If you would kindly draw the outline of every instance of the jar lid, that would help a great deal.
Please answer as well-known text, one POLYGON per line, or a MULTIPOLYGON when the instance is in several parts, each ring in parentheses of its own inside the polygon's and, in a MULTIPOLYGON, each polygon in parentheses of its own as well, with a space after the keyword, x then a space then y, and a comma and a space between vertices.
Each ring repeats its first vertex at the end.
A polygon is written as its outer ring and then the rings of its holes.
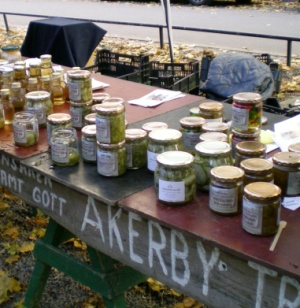
POLYGON ((47 120, 48 121, 53 123, 54 124, 63 124, 71 121, 71 115, 66 113, 55 113, 48 115, 47 120))
POLYGON ((94 124, 90 124, 92 125, 87 125, 83 127, 82 127, 81 131, 83 135, 88 136, 96 136, 96 125, 94 124))
POLYGON ((200 111, 199 107, 194 107, 189 110, 191 115, 199 115, 200 111))
POLYGON ((43 75, 45 76, 40 76, 40 81, 45 82, 46 81, 50 81, 50 76, 48 75, 43 75))
POLYGON ((125 132, 125 139, 130 141, 135 140, 143 139, 147 137, 147 132, 145 130, 136 128, 132 128, 130 129, 126 129, 125 132))
POLYGON ((294 143, 296 144, 291 144, 288 148, 289 151, 292 152, 300 153, 300 143, 294 143))
POLYGON ((104 103, 110 103, 114 104, 115 103, 124 104, 124 102, 125 102, 123 98, 117 97, 108 97, 104 99, 103 102, 104 103))
POLYGON ((2 49, 2 51, 15 51, 20 49, 20 46, 19 45, 11 44, 9 45, 4 46, 0 49, 2 49))
POLYGON ((266 159, 260 158, 251 158, 243 160, 242 160, 240 164, 240 168, 244 170, 247 173, 253 174, 260 173, 268 172, 272 171, 273 167, 273 163, 266 159))
POLYGON ((75 128, 71 127, 57 127, 52 130, 52 139, 55 138, 63 139, 64 138, 77 138, 77 132, 75 128))
POLYGON ((271 183, 265 182, 252 182, 254 183, 247 184, 244 188, 244 192, 246 196, 250 196, 252 199, 259 200, 271 199, 279 197, 281 194, 281 189, 276 185, 271 183))
POLYGON ((114 144, 101 143, 97 141, 97 146, 102 149, 105 150, 113 150, 121 148, 125 145, 125 140, 122 141, 118 143, 114 144))
POLYGON ((187 152, 181 151, 167 151, 162 153, 157 156, 157 162, 162 165, 169 167, 180 167, 187 166, 192 164, 194 160, 194 156, 191 154, 187 152))
POLYGON ((91 73, 90 71, 84 70, 80 70, 72 69, 68 71, 67 72, 67 76, 72 79, 86 79, 90 77, 91 73))
POLYGON ((198 143, 195 147, 196 151, 200 153, 213 155, 229 153, 231 151, 231 147, 230 146, 227 142, 219 141, 205 141, 198 143))
POLYGON ((85 121, 89 122, 91 124, 96 122, 96 113, 91 113, 89 114, 84 117, 85 121))
POLYGON ((0 59, 0 66, 5 65, 6 65, 10 62, 9 61, 4 59, 0 59))
POLYGON ((21 88, 21 83, 19 82, 14 82, 11 84, 11 88, 13 89, 17 89, 21 88))
POLYGON ((92 103, 92 100, 84 102, 75 102, 71 100, 70 101, 70 106, 79 107, 83 107, 92 105, 93 101, 92 103))
POLYGON ((50 54, 42 54, 44 55, 40 55, 40 59, 43 60, 51 60, 52 59, 52 55, 50 54))
POLYGON ((168 128, 164 129, 156 129, 150 132, 149 134, 149 138, 158 142, 172 141, 176 141, 180 139, 182 137, 182 133, 179 130, 168 128))
POLYGON ((51 75, 51 79, 61 78, 61 73, 56 71, 57 72, 53 72, 51 75))
POLYGON ((2 88, 0 91, 1 95, 10 95, 10 89, 6 88, 2 88))
POLYGON ((199 138, 201 142, 202 141, 219 141, 228 142, 228 138, 227 134, 220 132, 204 132, 206 133, 202 133, 199 138))
POLYGON ((35 59, 30 62, 29 63, 29 67, 32 68, 30 67, 35 68, 39 68, 41 65, 41 61, 39 59, 35 59))
POLYGON ((1 66, 1 70, 2 74, 9 74, 13 73, 14 69, 11 67, 5 66, 1 66))
POLYGON ((257 131, 249 134, 247 133, 239 132, 235 130, 232 127, 232 135, 238 137, 240 137, 242 139, 248 139, 259 138, 260 134, 260 131, 257 131))
POLYGON ((227 132, 229 128, 227 123, 223 122, 216 122, 210 121, 212 122, 207 122, 203 124, 202 128, 204 131, 211 132, 209 131, 218 132, 216 131, 223 132, 227 132))
POLYGON ((163 122, 149 122, 144 124, 143 123, 142 129, 143 129, 149 133, 150 132, 155 129, 164 129, 168 128, 168 124, 163 122))
POLYGON ((233 101, 235 102, 248 104, 249 103, 255 103, 260 102, 262 101, 262 97, 259 93, 249 92, 241 92, 233 95, 233 101))
POLYGON ((190 128, 193 127, 200 127, 200 129, 205 122, 205 119, 201 117, 195 116, 188 116, 183 118, 179 121, 182 127, 190 128))
POLYGON ((102 103, 104 99, 108 98, 111 96, 107 93, 93 93, 92 96, 93 104, 98 104, 102 103))
POLYGON ((211 176, 212 178, 222 182, 234 182, 243 178, 244 174, 244 171, 238 167, 226 165, 221 166, 215 167, 211 169, 211 176))
POLYGON ((295 152, 278 152, 277 154, 276 152, 272 158, 274 164, 276 164, 284 166, 290 166, 299 167, 300 165, 300 154, 295 152))
POLYGON ((124 111, 124 105, 123 105, 119 103, 104 103, 100 104, 97 104, 96 108, 96 112, 99 114, 107 114, 107 115, 111 114, 115 114, 120 113, 124 111))
POLYGON ((242 154, 254 155, 255 154, 262 154, 266 152, 266 145, 258 141, 241 141, 243 142, 238 142, 236 145, 236 151, 237 151, 242 154))
POLYGON ((13 66, 14 71, 23 71, 27 68, 23 65, 19 64, 18 65, 14 65, 14 68, 13 66))
POLYGON ((222 103, 211 101, 207 102, 204 102, 199 105, 199 109, 202 111, 213 111, 217 112, 223 110, 223 106, 222 103))
POLYGON ((25 111, 21 111, 14 114, 14 119, 18 121, 19 122, 23 123, 23 122, 25 123, 33 119, 36 119, 37 121, 36 115, 33 113, 25 111))
POLYGON ((37 101, 42 99, 46 99, 50 97, 50 93, 46 91, 33 91, 31 92, 30 92, 26 94, 25 93, 25 98, 28 99, 35 100, 37 101))
POLYGON ((32 77, 28 78, 28 84, 37 84, 38 81, 36 77, 32 77))

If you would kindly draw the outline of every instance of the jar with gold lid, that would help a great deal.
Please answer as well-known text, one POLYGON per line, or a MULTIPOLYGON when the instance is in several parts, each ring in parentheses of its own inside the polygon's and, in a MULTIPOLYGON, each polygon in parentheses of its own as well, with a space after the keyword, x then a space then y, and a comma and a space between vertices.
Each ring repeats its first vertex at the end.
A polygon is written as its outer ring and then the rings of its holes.
POLYGON ((206 101, 204 102, 199 104, 199 116, 205 119, 207 123, 208 122, 223 122, 223 111, 224 107, 223 107, 222 103, 214 101, 206 101))
POLYGON ((279 152, 274 154, 272 158, 274 166, 274 183, 281 188, 282 192, 282 196, 300 196, 300 154, 295 152, 279 152))
POLYGON ((241 211, 242 206, 243 186, 243 181, 244 171, 238 167, 232 166, 221 166, 215 167, 211 169, 211 181, 209 187, 209 207, 214 213, 226 216, 238 215, 241 211))
POLYGON ((219 141, 228 142, 228 135, 220 132, 205 132, 200 135, 199 140, 200 142, 205 141, 219 141))
POLYGON ((293 152, 300 153, 300 143, 294 143, 296 144, 292 144, 288 147, 288 151, 293 152))
POLYGON ((90 72, 86 70, 71 70, 67 71, 67 76, 69 92, 69 97, 70 101, 72 101, 76 103, 83 103, 92 101, 92 89, 91 72, 90 72))
POLYGON ((146 131, 149 134, 152 130, 159 129, 164 129, 168 128, 168 124, 164 122, 148 122, 142 125, 142 129, 146 131))
POLYGON ((189 116, 187 117, 181 118, 179 122, 181 126, 180 132, 181 130, 182 134, 182 141, 184 150, 192 154, 195 154, 195 147, 198 142, 199 144, 199 138, 202 132, 202 127, 205 123, 205 119, 200 117, 193 116, 189 116))
POLYGON ((88 125, 84 126, 81 130, 82 133, 81 138, 81 149, 82 157, 85 162, 94 163, 96 163, 97 159, 97 149, 96 130, 96 126, 97 125, 93 124, 92 125, 88 125))
POLYGON ((92 96, 93 105, 97 104, 101 104, 102 103, 104 99, 110 98, 110 94, 101 92, 97 93, 93 93, 92 96))
POLYGON ((273 170, 273 163, 270 161, 266 159, 260 158, 249 158, 249 159, 242 160, 240 164, 240 168, 245 172, 244 179, 244 185, 246 185, 253 182, 264 182, 273 183, 274 179, 273 170))
POLYGON ((236 144, 235 161, 235 166, 239 167, 242 160, 250 158, 266 158, 266 145, 265 145, 259 141, 244 141, 236 144))
POLYGON ((10 63, 13 63, 19 60, 21 60, 20 46, 19 45, 9 44, 11 45, 2 46, 1 51, 2 51, 1 54, 2 59, 6 60, 10 63))
POLYGON ((90 113, 85 116, 84 119, 84 125, 89 125, 96 124, 96 113, 94 112, 95 113, 90 113))
POLYGON ((102 103, 110 103, 114 104, 118 103, 124 105, 125 107, 125 100, 123 98, 119 97, 107 97, 103 99, 102 103))
POLYGON ((236 131, 233 129, 231 130, 232 134, 231 139, 232 155, 234 159, 235 158, 236 148, 237 143, 245 141, 259 141, 260 139, 260 133, 259 131, 252 134, 246 134, 236 131))
POLYGON ((244 191, 242 211, 242 225, 243 229, 249 233, 254 235, 265 236, 269 236, 275 234, 278 230, 280 219, 281 195, 281 190, 278 186, 271 183, 261 182, 256 182, 248 184, 244 187, 244 191))
POLYGON ((72 127, 72 124, 71 115, 66 113, 54 113, 47 116, 47 137, 49 145, 50 145, 50 141, 52 136, 52 131, 56 128, 60 127, 61 128, 67 128, 72 127))
POLYGON ((189 203, 194 199, 196 191, 196 175, 193 166, 194 158, 192 154, 182 151, 167 151, 157 155, 157 162, 158 164, 154 174, 154 186, 159 201, 169 205, 181 205, 189 203))
POLYGON ((227 123, 223 122, 207 122, 203 124, 202 128, 203 132, 220 132, 225 134, 228 135, 229 131, 229 127, 227 123))

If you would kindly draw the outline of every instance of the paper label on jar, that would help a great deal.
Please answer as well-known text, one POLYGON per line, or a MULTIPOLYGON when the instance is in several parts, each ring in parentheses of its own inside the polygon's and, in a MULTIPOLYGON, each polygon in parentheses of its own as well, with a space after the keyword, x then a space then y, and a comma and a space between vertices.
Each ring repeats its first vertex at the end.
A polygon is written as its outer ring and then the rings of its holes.
POLYGON ((68 163, 69 161, 69 146, 64 144, 58 144, 52 143, 51 148, 51 156, 53 161, 60 163, 68 163))
POLYGON ((232 127, 235 128, 242 130, 248 130, 249 112, 249 110, 247 109, 235 108, 237 107, 232 106, 232 127))
POLYGON ((26 132, 26 126, 24 125, 15 125, 13 126, 14 134, 14 141, 18 143, 27 143, 26 132))
POLYGON ((125 144, 126 150, 126 166, 130 168, 133 166, 132 157, 132 145, 130 144, 125 144))
POLYGON ((82 109, 80 108, 72 108, 71 106, 70 110, 70 114, 72 118, 72 126, 74 127, 81 128, 83 125, 82 109))
POLYGON ((97 141, 98 141, 102 143, 110 143, 111 141, 110 122, 109 120, 102 118, 100 118, 96 117, 96 131, 97 141))
POLYGON ((238 194, 238 190, 235 188, 227 188, 225 189, 216 187, 211 185, 210 187, 209 194, 209 207, 213 210, 217 212, 224 213, 233 213, 237 212, 238 208, 238 199, 237 201, 238 194))
POLYGON ((263 206, 260 205, 252 202, 245 198, 244 198, 243 202, 242 217, 242 225, 243 229, 252 234, 258 234, 258 235, 262 233, 262 222, 263 206))
POLYGON ((75 82, 69 81, 68 83, 69 93, 69 97, 71 101, 80 101, 81 99, 81 84, 79 82, 75 82))
POLYGON ((35 114, 38 121, 39 126, 41 124, 46 124, 47 122, 46 112, 45 108, 28 108, 25 110, 31 113, 35 114))
POLYGON ((287 193, 287 195, 299 195, 300 193, 300 172, 289 172, 288 175, 287 193))
POLYGON ((182 132, 182 140, 184 149, 190 151, 195 151, 195 146, 200 142, 199 139, 201 133, 199 132, 182 132))
POLYGON ((107 176, 117 176, 118 174, 118 158, 117 153, 111 153, 107 152, 97 151, 97 167, 98 173, 107 176))
POLYGON ((96 142, 84 140, 82 140, 82 155, 83 159, 90 161, 96 161, 97 157, 96 152, 97 154, 97 147, 96 142))
POLYGON ((156 159, 158 155, 158 153, 155 153, 147 150, 147 166, 148 170, 152 171, 156 171, 155 170, 157 166, 157 161, 156 159))
POLYGON ((159 180, 159 187, 158 196, 159 200, 165 201, 168 202, 181 202, 185 201, 185 182, 183 181, 175 182, 171 181, 167 181, 160 179, 159 180))

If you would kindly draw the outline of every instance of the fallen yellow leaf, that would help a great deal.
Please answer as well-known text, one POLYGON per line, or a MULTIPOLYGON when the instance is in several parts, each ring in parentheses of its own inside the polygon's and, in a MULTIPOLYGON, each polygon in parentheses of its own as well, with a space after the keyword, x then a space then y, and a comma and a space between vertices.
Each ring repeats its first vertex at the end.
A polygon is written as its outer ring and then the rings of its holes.
POLYGON ((19 252, 24 253, 33 251, 34 247, 34 243, 32 242, 24 242, 21 247, 20 246, 19 252))

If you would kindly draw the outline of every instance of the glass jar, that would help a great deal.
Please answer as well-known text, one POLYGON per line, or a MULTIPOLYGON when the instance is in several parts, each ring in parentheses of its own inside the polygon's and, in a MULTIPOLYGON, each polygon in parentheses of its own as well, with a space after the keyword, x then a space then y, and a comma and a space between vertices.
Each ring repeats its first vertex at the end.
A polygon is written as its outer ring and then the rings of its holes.
POLYGON ((13 78, 14 72, 13 68, 9 67, 1 67, 2 85, 2 89, 10 89, 11 87, 11 83, 13 82, 13 78))
POLYGON ((26 66, 24 65, 14 65, 14 69, 13 67, 14 73, 14 81, 16 82, 20 82, 21 84, 22 91, 25 95, 27 84, 27 79, 26 70, 26 66))
POLYGON ((148 122, 142 125, 142 129, 145 130, 148 134, 152 131, 156 129, 166 129, 168 128, 168 124, 163 122, 148 122))
POLYGON ((147 168, 151 171, 155 171, 157 164, 157 155, 164 152, 168 151, 172 151, 183 150, 182 141, 182 134, 179 130, 168 128, 164 129, 155 129, 148 134, 147 158, 147 168))
POLYGON ((13 122, 15 110, 13 104, 11 103, 10 96, 10 90, 5 88, 0 90, 1 104, 2 104, 4 120, 5 125, 11 125, 13 122))
POLYGON ((159 201, 169 205, 181 205, 189 203, 194 199, 196 191, 196 175, 193 166, 194 156, 189 153, 181 151, 168 151, 157 155, 157 162, 158 164, 154 176, 154 186, 159 201))
POLYGON ((65 79, 65 72, 63 68, 61 67, 56 67, 55 72, 60 74, 60 84, 63 90, 65 102, 69 102, 70 101, 69 94, 69 89, 65 79))
POLYGON ((33 91, 38 91, 39 89, 38 79, 35 77, 32 77, 28 78, 28 79, 26 91, 26 93, 35 92, 33 91))
POLYGON ((279 187, 271 183, 261 182, 257 182, 248 184, 244 188, 244 193, 242 211, 242 225, 243 229, 249 233, 254 235, 267 236, 275 234, 278 230, 280 219, 281 191, 279 187))
POLYGON ((86 70, 70 70, 68 71, 67 72, 67 78, 68 82, 69 94, 70 101, 77 103, 84 103, 92 101, 92 91, 91 72, 90 72, 86 70))
POLYGON ((258 141, 244 141, 236 144, 235 161, 235 166, 239 167, 241 162, 245 159, 252 158, 266 158, 266 145, 258 141))
POLYGON ((41 61, 39 60, 34 60, 29 63, 29 75, 31 78, 34 77, 38 79, 38 81, 41 76, 41 61))
POLYGON ((229 127, 227 123, 223 122, 207 122, 203 124, 202 129, 203 132, 219 132, 223 133, 227 135, 229 134, 229 127))
POLYGON ((44 54, 40 56, 41 64, 41 76, 51 76, 53 72, 52 65, 52 55, 48 54, 44 54))
POLYGON ((31 146, 37 144, 39 139, 39 131, 38 122, 36 117, 34 114, 27 112, 22 111, 20 112, 15 113, 13 123, 14 141, 17 146, 31 146))
POLYGON ((295 152, 279 152, 274 154, 273 158, 274 170, 273 168, 274 174, 274 184, 280 187, 282 192, 282 196, 300 196, 300 154, 295 152))
POLYGON ((96 113, 89 113, 91 114, 87 114, 84 118, 84 123, 85 125, 89 125, 96 124, 96 113))
POLYGON ((84 103, 75 103, 71 101, 70 102, 70 112, 72 119, 72 126, 77 129, 80 129, 84 126, 85 116, 91 113, 91 111, 92 101, 91 101, 84 103))
POLYGON ((19 60, 21 60, 20 46, 18 45, 13 45, 14 44, 10 45, 4 46, 1 48, 2 52, 1 55, 2 59, 6 60, 10 63, 13 63, 19 60))
POLYGON ((198 142, 199 144, 199 138, 202 132, 202 127, 205 123, 205 119, 200 117, 192 116, 188 116, 188 117, 181 118, 179 122, 181 126, 180 132, 181 130, 182 134, 182 141, 184 150, 192 154, 195 154, 195 147, 198 142))
POLYGON ((260 132, 256 132, 252 134, 247 134, 241 133, 232 129, 231 145, 232 149, 232 154, 233 158, 235 158, 236 148, 236 144, 240 142, 247 141, 259 141, 260 139, 260 132))
POLYGON ((243 186, 243 181, 244 171, 238 167, 230 166, 219 166, 211 169, 211 180, 209 188, 209 208, 215 213, 226 216, 238 215, 241 211, 242 206, 243 186))
MULTIPOLYGON (((219 141, 228 142, 228 135, 225 134, 220 132, 205 132, 207 133, 202 133, 199 138, 200 142, 205 141, 219 141)), ((210 123, 215 123, 213 122, 212 122, 210 123)))
POLYGON ((189 115, 192 116, 196 116, 200 117, 200 112, 199 107, 194 107, 189 110, 189 115))
POLYGON ((105 176, 110 177, 114 177, 123 175, 126 171, 126 155, 125 140, 115 144, 109 144, 97 142, 97 170, 99 174, 105 176))
POLYGON ((202 103, 200 103, 199 108, 199 116, 205 119, 207 123, 208 122, 223 122, 223 107, 222 103, 217 102, 213 101, 206 101, 202 103))
POLYGON ((63 105, 65 102, 65 95, 64 90, 61 84, 61 74, 58 72, 54 72, 51 77, 51 97, 53 105, 63 105))
POLYGON ((81 130, 82 134, 81 137, 81 149, 82 157, 85 162, 94 163, 96 163, 97 159, 97 151, 96 130, 96 125, 86 125, 88 126, 84 126, 81 130))
POLYGON ((16 110, 21 110, 24 108, 25 102, 25 98, 24 94, 22 90, 21 83, 19 82, 13 82, 11 86, 11 94, 10 98, 11 102, 16 110))
POLYGON ((125 112, 124 105, 118 103, 114 104, 111 103, 107 104, 101 103, 96 109, 97 114, 96 117, 97 137, 97 141, 101 143, 119 143, 125 140, 125 112))
MULTIPOLYGON (((51 94, 51 81, 50 76, 46 75, 45 76, 41 76, 40 79, 40 90, 49 92, 51 94)), ((52 94, 51 96, 52 104, 53 102, 52 94)))
POLYGON ((195 148, 196 152, 195 158, 194 167, 196 171, 196 181, 198 189, 204 191, 209 191, 210 177, 210 173, 211 169, 218 166, 227 165, 233 165, 233 161, 231 155, 231 151, 230 146, 228 143, 220 141, 204 141, 197 144, 195 148))
POLYGON ((299 153, 300 155, 300 143, 294 143, 296 144, 292 144, 288 147, 288 151, 293 152, 299 153))
POLYGON ((62 128, 61 126, 57 128, 53 129, 50 143, 51 145, 51 157, 54 165, 61 166, 71 166, 76 164, 79 162, 80 154, 79 156, 78 142, 77 133, 75 129, 71 127, 62 128))
POLYGON ((50 142, 52 135, 52 131, 56 128, 68 128, 72 127, 72 122, 71 115, 70 115, 66 113, 54 113, 47 116, 47 138, 49 145, 51 145, 50 142))
POLYGON ((249 159, 242 160, 240 164, 240 168, 245 172, 244 179, 244 185, 246 185, 253 182, 264 182, 273 183, 274 179, 273 170, 273 163, 266 159, 260 158, 249 158, 249 159))
POLYGON ((102 103, 104 99, 110 98, 110 95, 107 93, 99 92, 101 93, 93 93, 92 96, 93 105, 97 104, 101 104, 102 103))
POLYGON ((52 102, 50 98, 50 93, 49 93, 45 91, 35 91, 25 94, 25 104, 24 109, 35 114, 38 120, 39 127, 46 127, 47 122, 47 118, 52 112, 53 114, 53 107, 52 102))
POLYGON ((4 128, 5 125, 4 118, 3 106, 0 102, 0 129, 4 128))
POLYGON ((147 162, 147 132, 142 129, 137 129, 133 128, 131 129, 126 129, 125 132, 125 139, 126 155, 127 161, 126 165, 127 169, 138 169, 143 167, 146 166, 147 162))
POLYGON ((261 126, 262 108, 262 98, 260 94, 251 92, 242 92, 234 95, 233 94, 232 115, 232 128, 237 131, 244 133, 251 134, 256 132, 260 130, 261 126))

